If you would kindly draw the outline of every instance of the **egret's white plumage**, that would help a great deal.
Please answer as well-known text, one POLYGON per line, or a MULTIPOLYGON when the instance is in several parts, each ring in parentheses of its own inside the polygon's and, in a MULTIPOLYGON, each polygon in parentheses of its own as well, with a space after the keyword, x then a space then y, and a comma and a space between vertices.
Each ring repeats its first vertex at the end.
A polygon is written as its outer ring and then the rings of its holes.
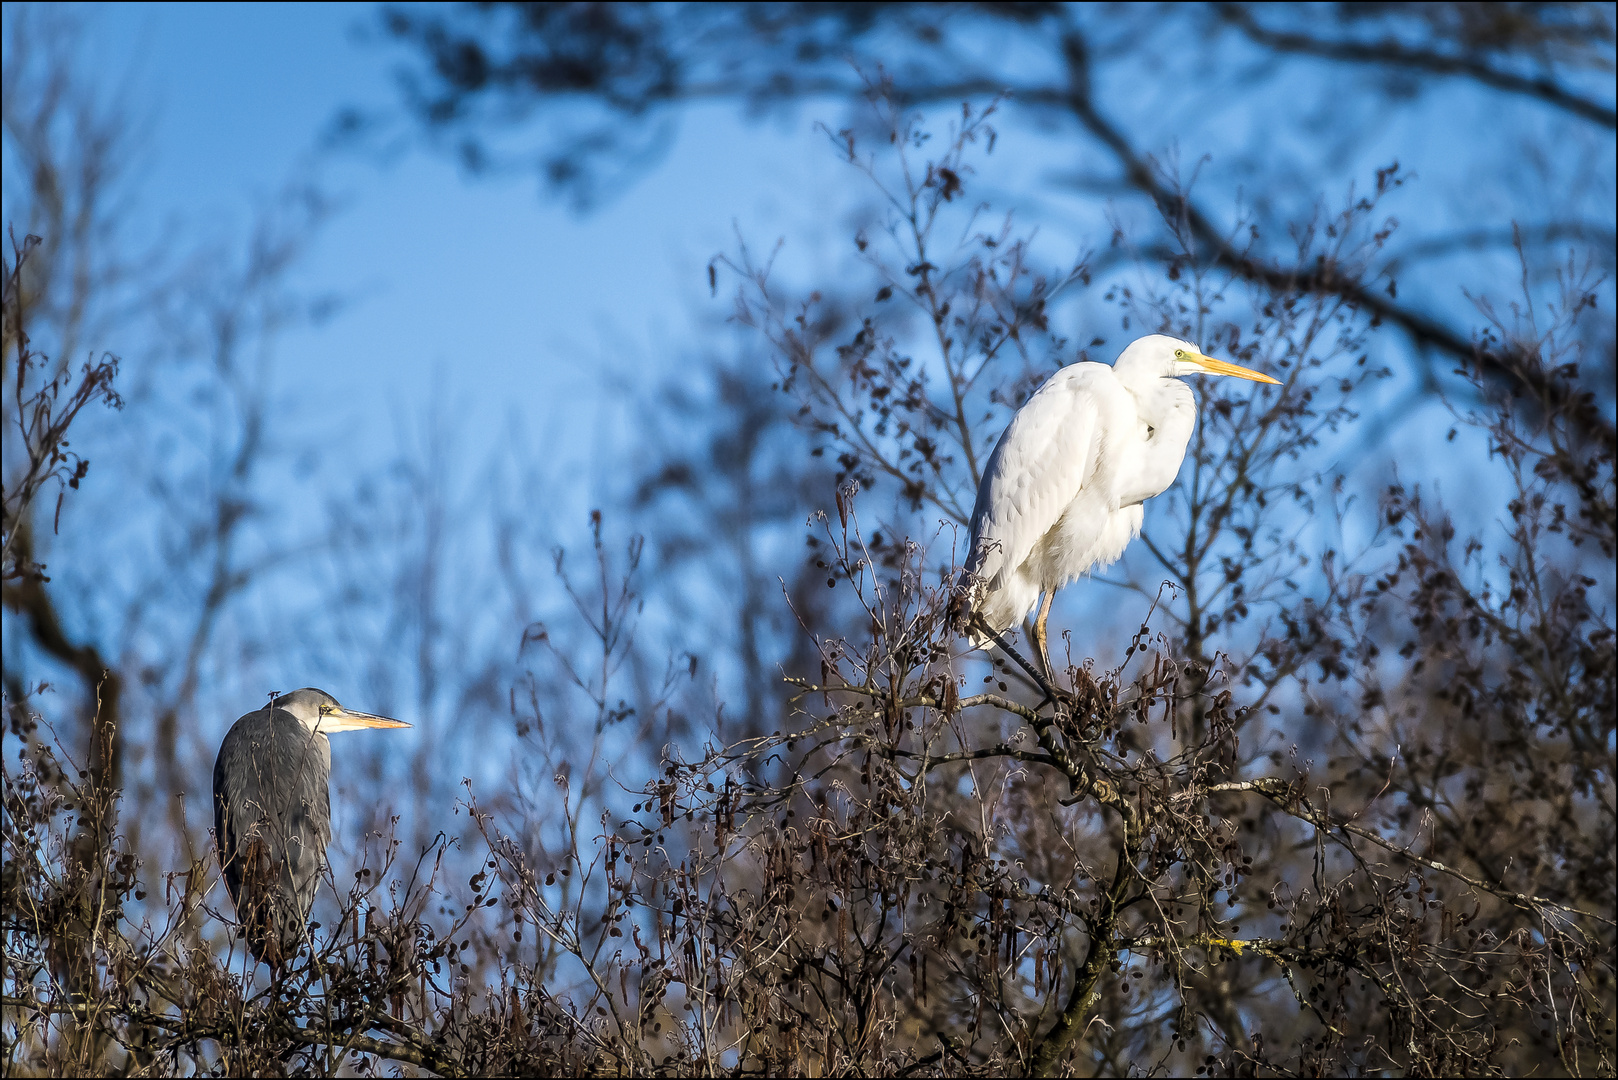
MULTIPOLYGON (((1141 529, 1144 501, 1169 488, 1178 473, 1196 421, 1193 391, 1178 377, 1190 374, 1218 374, 1274 383, 1270 377, 1205 356, 1190 342, 1155 334, 1134 341, 1112 365, 1080 362, 1055 372, 1017 412, 986 463, 971 523, 971 547, 966 567, 974 613, 996 634, 1015 624, 1044 596, 1034 633, 1044 658, 1044 625, 1054 591, 1093 568, 1113 563, 1141 529)), ((983 648, 989 638, 974 627, 973 644, 983 648)))

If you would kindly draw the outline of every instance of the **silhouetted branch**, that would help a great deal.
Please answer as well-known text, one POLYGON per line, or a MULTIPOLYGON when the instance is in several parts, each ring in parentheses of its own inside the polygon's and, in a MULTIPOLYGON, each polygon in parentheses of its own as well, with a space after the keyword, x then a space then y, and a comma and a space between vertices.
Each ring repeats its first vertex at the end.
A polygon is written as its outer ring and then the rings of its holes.
POLYGON ((1542 100, 1580 118, 1618 130, 1618 111, 1572 92, 1545 75, 1534 79, 1497 68, 1479 57, 1447 54, 1425 49, 1412 48, 1390 37, 1376 42, 1325 39, 1301 33, 1280 31, 1264 27, 1246 4, 1222 3, 1215 5, 1221 18, 1240 29, 1251 41, 1280 52, 1310 55, 1338 61, 1407 69, 1441 75, 1463 75, 1488 86, 1542 100))

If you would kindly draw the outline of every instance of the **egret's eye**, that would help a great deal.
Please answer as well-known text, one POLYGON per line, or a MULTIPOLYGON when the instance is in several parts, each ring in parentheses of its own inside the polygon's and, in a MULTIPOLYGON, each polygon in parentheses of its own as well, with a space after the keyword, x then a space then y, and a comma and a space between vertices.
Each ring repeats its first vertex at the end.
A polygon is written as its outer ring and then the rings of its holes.
POLYGON ((1184 349, 1176 349, 1175 354, 1176 358, 1183 360, 1185 355, 1184 349))

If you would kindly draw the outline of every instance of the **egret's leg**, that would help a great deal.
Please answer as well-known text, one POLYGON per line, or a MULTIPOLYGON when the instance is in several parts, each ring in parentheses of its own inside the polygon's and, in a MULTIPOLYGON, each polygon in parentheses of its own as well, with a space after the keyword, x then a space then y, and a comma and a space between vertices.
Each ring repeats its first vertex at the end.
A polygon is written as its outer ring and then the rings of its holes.
POLYGON ((1051 663, 1048 653, 1046 624, 1054 598, 1054 589, 1043 593, 1034 625, 1034 636, 1039 658, 1047 678, 1054 679, 1051 663))

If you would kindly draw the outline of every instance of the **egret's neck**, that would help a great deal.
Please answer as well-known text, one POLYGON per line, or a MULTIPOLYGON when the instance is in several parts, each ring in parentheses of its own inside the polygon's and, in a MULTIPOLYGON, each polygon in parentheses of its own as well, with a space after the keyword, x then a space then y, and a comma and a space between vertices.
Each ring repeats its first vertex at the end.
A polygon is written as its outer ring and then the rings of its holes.
POLYGON ((1142 502, 1167 490, 1175 481, 1196 423, 1195 399, 1191 387, 1176 377, 1152 377, 1126 381, 1125 385, 1135 397, 1144 449, 1126 481, 1122 492, 1124 505, 1142 502))

